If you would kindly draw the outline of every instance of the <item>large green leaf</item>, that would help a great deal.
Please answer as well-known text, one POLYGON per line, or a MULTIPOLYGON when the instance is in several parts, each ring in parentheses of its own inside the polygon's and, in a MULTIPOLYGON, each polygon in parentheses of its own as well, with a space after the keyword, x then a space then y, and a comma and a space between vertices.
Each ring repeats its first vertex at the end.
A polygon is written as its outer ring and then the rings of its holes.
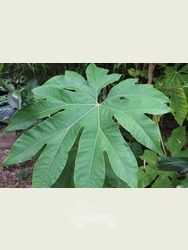
POLYGON ((102 187, 105 179, 105 167, 104 152, 106 153, 111 166, 116 176, 131 187, 137 187, 137 174, 138 170, 136 160, 128 145, 122 136, 116 124, 116 120, 128 131, 132 134, 137 141, 160 155, 163 155, 160 146, 160 136, 157 128, 155 124, 146 114, 163 114, 169 112, 170 108, 165 104, 170 100, 152 86, 136 84, 136 79, 129 79, 121 82, 113 87, 110 91, 106 99, 101 103, 98 102, 98 97, 102 89, 109 84, 119 80, 122 75, 116 74, 107 75, 108 70, 96 67, 96 64, 90 64, 86 71, 87 81, 80 75, 74 72, 68 71, 63 75, 53 77, 42 86, 34 89, 33 92, 36 102, 18 112, 13 118, 6 131, 27 128, 40 118, 46 118, 43 122, 24 133, 18 138, 3 165, 4 166, 28 160, 36 154, 39 150, 43 150, 34 167, 32 183, 33 187, 51 187, 58 178, 64 169, 68 158, 68 154, 74 143, 79 133, 81 132, 75 163, 74 176, 75 187, 102 187))

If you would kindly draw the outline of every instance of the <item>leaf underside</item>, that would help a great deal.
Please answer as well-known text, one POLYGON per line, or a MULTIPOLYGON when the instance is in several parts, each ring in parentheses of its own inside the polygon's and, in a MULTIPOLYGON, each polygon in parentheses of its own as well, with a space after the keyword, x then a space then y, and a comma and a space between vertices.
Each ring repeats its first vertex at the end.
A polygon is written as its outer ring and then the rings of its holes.
POLYGON ((34 167, 32 183, 32 187, 51 187, 57 180, 66 166, 69 153, 79 134, 80 136, 76 153, 74 171, 74 183, 75 187, 84 188, 90 187, 94 188, 99 187, 103 187, 105 178, 105 159, 104 154, 106 154, 112 169, 117 177, 126 183, 131 187, 137 187, 137 180, 138 166, 135 158, 127 143, 122 136, 115 122, 120 123, 123 128, 130 132, 137 141, 162 156, 159 133, 155 124, 146 114, 153 114, 155 115, 167 113, 171 110, 166 104, 169 100, 165 95, 148 85, 137 85, 135 79, 128 79, 119 83, 112 88, 104 101, 99 103, 99 94, 104 87, 119 80, 122 75, 116 74, 107 74, 108 70, 99 68, 94 64, 90 64, 86 71, 87 81, 80 75, 74 72, 66 71, 65 75, 56 76, 47 81, 43 86, 33 89, 33 94, 36 102, 18 112, 13 118, 6 130, 7 131, 29 128, 37 119, 43 119, 43 121, 22 134, 17 140, 3 164, 4 166, 25 161, 37 154, 41 149, 43 149, 34 167))

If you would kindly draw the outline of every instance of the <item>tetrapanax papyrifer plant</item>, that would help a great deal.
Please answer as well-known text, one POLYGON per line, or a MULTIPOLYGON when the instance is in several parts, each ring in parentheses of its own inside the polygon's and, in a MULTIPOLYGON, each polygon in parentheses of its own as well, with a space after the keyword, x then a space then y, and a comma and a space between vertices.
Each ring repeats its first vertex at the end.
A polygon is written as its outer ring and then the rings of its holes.
POLYGON ((105 176, 105 158, 107 157, 112 169, 117 176, 131 187, 137 187, 137 175, 138 169, 137 162, 127 143, 121 134, 117 124, 118 122, 125 130, 129 131, 136 140, 159 155, 163 155, 160 145, 160 137, 158 129, 156 125, 146 114, 152 114, 157 115, 166 113, 171 110, 167 105, 169 99, 163 94, 150 85, 144 84, 137 84, 137 79, 129 79, 122 81, 111 88, 105 100, 99 102, 99 96, 103 88, 119 80, 121 76, 120 74, 108 74, 108 70, 102 68, 98 68, 95 64, 90 64, 86 70, 87 81, 77 73, 70 71, 66 71, 64 75, 55 76, 49 80, 42 86, 33 89, 34 97, 36 101, 20 111, 14 116, 6 131, 25 129, 29 127, 37 120, 43 118, 42 122, 23 133, 17 140, 3 164, 4 166, 25 161, 36 155, 41 150, 39 158, 36 162, 33 170, 32 187, 51 187, 56 181, 66 166, 68 155, 76 140, 78 141, 73 172, 75 187, 93 187, 91 188, 103 187, 105 176))

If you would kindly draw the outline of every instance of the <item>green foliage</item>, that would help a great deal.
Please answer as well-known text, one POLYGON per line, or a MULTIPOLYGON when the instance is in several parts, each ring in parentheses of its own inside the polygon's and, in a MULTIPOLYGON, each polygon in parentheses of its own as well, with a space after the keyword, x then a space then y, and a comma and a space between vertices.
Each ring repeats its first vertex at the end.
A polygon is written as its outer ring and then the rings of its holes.
MULTIPOLYGON (((42 86, 32 90, 34 97, 36 101, 23 109, 14 116, 6 131, 29 128, 38 119, 45 118, 42 122, 22 134, 17 140, 3 164, 3 166, 25 161, 34 156, 37 152, 42 151, 34 167, 32 182, 33 187, 51 187, 58 179, 61 175, 66 170, 69 177, 69 184, 62 182, 65 186, 72 184, 72 176, 71 171, 75 171, 73 179, 75 187, 103 187, 105 180, 105 168, 107 168, 106 176, 112 176, 112 170, 115 175, 111 178, 116 180, 117 185, 127 185, 131 187, 137 187, 137 175, 138 169, 135 157, 128 144, 123 138, 116 124, 118 122, 125 130, 129 131, 138 142, 162 156, 163 154, 160 147, 160 137, 158 129, 156 125, 145 113, 157 115, 166 113, 170 111, 169 107, 165 104, 169 101, 167 97, 155 89, 150 85, 140 85, 136 84, 137 79, 129 79, 122 81, 111 89, 107 97, 104 101, 100 102, 98 98, 103 88, 119 80, 121 76, 120 74, 111 74, 107 75, 108 70, 100 68, 91 63, 86 70, 87 82, 80 74, 70 71, 66 71, 64 75, 54 77, 49 80, 42 86), (71 154, 71 148, 74 147, 76 139, 80 133, 78 146, 71 154), (110 171, 107 166, 106 155, 112 169, 110 171), (69 162, 69 157, 73 152, 73 162, 69 162), (70 168, 69 165, 74 165, 74 169, 69 172, 70 168), (117 179, 124 182, 117 184, 117 179)), ((61 177, 58 181, 62 181, 61 177)), ((113 185, 113 180, 110 185, 113 185)))
POLYGON ((157 168, 158 169, 162 171, 174 171, 179 172, 182 174, 187 172, 188 170, 188 152, 187 148, 186 150, 183 149, 186 143, 186 128, 184 125, 183 127, 179 127, 176 129, 174 129, 171 135, 168 139, 168 140, 165 144, 166 147, 169 151, 172 157, 162 157, 158 158, 158 161, 156 166, 157 168))
POLYGON ((137 76, 141 75, 141 71, 137 70, 133 68, 129 68, 128 71, 129 75, 133 77, 137 77, 137 76))
POLYGON ((63 74, 67 70, 73 70, 82 74, 84 73, 86 68, 88 64, 72 63, 7 63, 9 64, 4 64, 4 67, 2 73, 2 78, 6 79, 10 82, 13 82, 15 86, 19 86, 22 87, 26 85, 32 79, 36 79, 41 86, 45 81, 46 81, 52 77, 59 74, 63 74))
POLYGON ((3 88, 1 89, 5 94, 1 96, 0 97, 0 122, 4 123, 8 123, 14 114, 24 106, 31 103, 33 100, 33 95, 31 91, 34 88, 40 85, 38 83, 36 80, 31 80, 23 87, 19 89, 15 89, 14 85, 6 83, 1 79, 0 84, 4 85, 3 86, 3 88))
MULTIPOLYGON (((148 98, 149 93, 145 98, 148 99, 144 113, 160 126, 162 135, 161 140, 167 140, 164 144, 168 156, 163 157, 159 143, 159 131, 156 136, 156 125, 153 137, 158 138, 158 146, 156 146, 156 141, 152 144, 151 131, 153 130, 146 131, 145 120, 140 119, 141 115, 140 110, 131 112, 132 105, 130 111, 132 116, 126 113, 131 104, 123 101, 130 101, 129 96, 121 95, 121 105, 114 103, 109 107, 120 110, 121 114, 117 112, 112 114, 112 118, 107 117, 103 120, 111 119, 116 125, 122 139, 131 150, 139 166, 138 175, 139 178, 138 187, 177 187, 186 187, 187 176, 185 176, 187 171, 186 160, 188 153, 186 142, 186 118, 188 121, 188 64, 157 64, 150 80, 155 83, 153 86, 170 98, 170 107, 173 115, 180 127, 172 131, 172 135, 169 138, 164 129, 174 128, 177 124, 171 121, 171 116, 155 113, 153 117, 147 114, 154 114, 148 109, 153 100, 148 98), (146 152, 145 147, 149 148, 149 157, 146 152), (128 106, 124 111, 124 104, 128 106), (143 165, 143 156, 146 158, 143 165), (153 164, 150 162, 153 156, 153 164)), ((87 71, 88 63, 82 64, 75 63, 59 64, 51 64, 47 63, 41 64, 34 63, 20 64, 0 64, 0 125, 7 124, 12 120, 10 126, 4 131, 17 130, 32 132, 28 135, 33 136, 33 131, 40 134, 40 125, 42 129, 49 124, 49 121, 56 124, 55 117, 62 112, 66 115, 69 107, 66 105, 65 110, 62 103, 64 96, 74 102, 73 96, 81 93, 73 87, 72 89, 52 84, 52 80, 62 79, 61 76, 50 78, 58 74, 65 74, 67 85, 70 70, 77 72, 87 79, 87 71), (41 95, 42 92, 38 86, 42 84, 49 79, 50 84, 44 84, 42 88, 47 91, 47 86, 53 87, 52 95, 50 97, 41 95), (64 89, 57 99, 57 90, 55 94, 55 88, 64 89), (39 89, 41 94, 32 90, 33 88, 39 89), (16 115, 13 114, 20 110, 16 115), (34 127, 36 130, 30 130, 34 127)), ((74 141, 72 147, 70 147, 61 169, 49 186, 54 187, 75 187, 75 180, 77 165, 77 159, 79 155, 79 149, 82 141, 85 129, 89 124, 86 123, 79 131, 76 143, 74 141)), ((149 64, 145 63, 134 64, 118 63, 115 64, 99 63, 97 67, 104 67, 108 69, 110 73, 121 73, 121 81, 130 76, 136 78, 134 84, 130 85, 133 89, 134 94, 137 92, 136 81, 144 87, 148 80, 149 75, 148 70, 149 64)), ((127 183, 116 174, 108 158, 108 154, 102 151, 103 163, 103 178, 104 182, 103 187, 128 187, 127 183)), ((120 79, 108 84, 98 93, 97 100, 100 108, 107 104, 108 96, 113 88, 121 84, 120 79)), ((39 160, 46 154, 54 142, 44 141, 43 145, 38 151, 39 160)), ((135 106, 144 101, 138 99, 139 94, 135 98, 135 106)), ((88 105, 83 94, 81 98, 84 104, 88 105)), ((66 118, 61 122, 67 122, 66 118)), ((50 134, 50 131, 45 134, 50 134)))
POLYGON ((179 188, 188 188, 188 174, 185 179, 181 182, 182 183, 177 186, 179 188))
MULTIPOLYGON (((156 168, 162 171, 177 171, 175 172, 182 171, 187 171, 188 169, 188 157, 163 157, 159 157, 156 167, 158 167, 156 168)), ((188 154, 186 155, 188 156, 188 154)))
POLYGON ((46 78, 48 71, 48 64, 42 63, 5 63, 4 66, 2 73, 2 78, 6 79, 10 82, 13 82, 16 87, 20 86, 21 87, 27 84, 29 80, 34 79, 39 80, 37 81, 41 82, 46 78))
POLYGON ((13 65, 17 66, 21 64, 0 64, 0 70, 1 74, 0 83, 0 122, 5 124, 8 123, 12 116, 25 105, 26 105, 32 101, 32 96, 31 89, 37 86, 39 86, 38 82, 35 80, 31 80, 28 82, 23 86, 22 85, 22 81, 17 79, 14 79, 17 81, 15 82, 9 77, 7 77, 7 70, 13 65))
POLYGON ((1 72, 4 66, 4 64, 2 63, 0 63, 0 72, 1 72))
POLYGON ((181 127, 188 114, 188 93, 186 89, 186 85, 188 81, 188 66, 187 64, 184 66, 180 68, 180 64, 176 64, 173 66, 161 65, 165 68, 164 72, 164 76, 162 76, 156 79, 155 87, 160 90, 164 92, 167 96, 169 96, 171 101, 170 106, 172 109, 172 115, 173 113, 175 119, 181 127))
POLYGON ((140 158, 148 164, 139 168, 138 181, 139 179, 139 187, 145 187, 151 184, 152 187, 169 188, 176 187, 182 183, 178 178, 178 174, 175 172, 184 172, 188 170, 188 150, 182 150, 186 142, 186 133, 185 126, 174 129, 171 135, 168 139, 166 143, 164 143, 171 156, 162 157, 158 157, 156 153, 148 150, 145 150, 143 155, 140 158))
POLYGON ((177 187, 177 186, 179 183, 178 178, 177 180, 178 175, 174 172, 167 172, 169 171, 163 172, 156 169, 157 161, 158 158, 156 153, 153 152, 149 150, 145 150, 143 155, 140 158, 146 163, 145 166, 139 167, 138 180, 138 186, 139 188, 143 188, 149 186, 149 185, 153 188, 170 188, 177 187))
POLYGON ((169 150, 172 157, 188 157, 188 150, 182 150, 186 143, 186 128, 184 125, 183 127, 179 127, 173 130, 171 136, 170 136, 165 144, 166 148, 169 150))

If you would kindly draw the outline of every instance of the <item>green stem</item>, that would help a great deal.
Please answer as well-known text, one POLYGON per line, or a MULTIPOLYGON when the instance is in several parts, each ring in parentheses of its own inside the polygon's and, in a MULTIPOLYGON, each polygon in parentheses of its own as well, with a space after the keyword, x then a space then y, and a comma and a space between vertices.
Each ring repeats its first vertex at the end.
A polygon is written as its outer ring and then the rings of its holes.
POLYGON ((11 92, 14 92, 15 91, 14 88, 10 87, 10 85, 8 84, 0 78, 0 84, 2 84, 2 86, 6 89, 11 92))
POLYGON ((163 139, 161 133, 160 128, 158 123, 157 118, 154 114, 153 116, 153 119, 156 124, 157 125, 160 137, 161 144, 163 151, 165 155, 166 157, 167 155, 167 153, 165 148, 163 139))

